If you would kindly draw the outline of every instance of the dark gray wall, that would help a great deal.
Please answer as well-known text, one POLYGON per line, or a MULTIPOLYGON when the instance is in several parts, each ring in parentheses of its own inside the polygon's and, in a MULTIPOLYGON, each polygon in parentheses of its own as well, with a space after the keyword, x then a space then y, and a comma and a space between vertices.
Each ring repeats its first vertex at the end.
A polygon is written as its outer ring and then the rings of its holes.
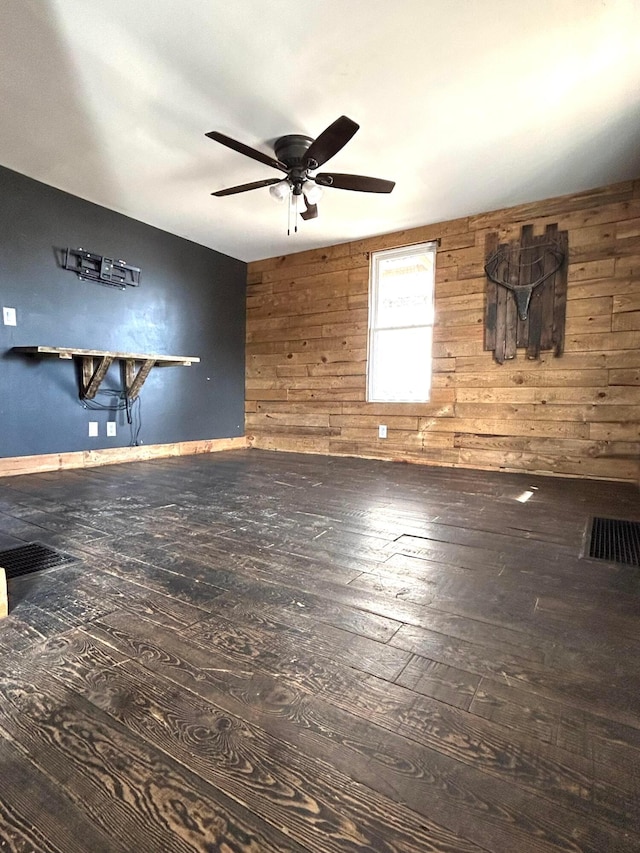
MULTIPOLYGON (((244 354, 246 265, 242 262, 85 201, 0 167, 0 303, 17 310, 17 327, 0 325, 0 457, 125 446, 132 440, 123 414, 87 411, 78 399, 78 364, 49 357, 36 359, 10 352, 13 346, 39 345, 200 356, 200 365, 152 370, 141 392, 141 443, 150 444, 236 436, 244 434, 244 354), (82 248, 142 267, 141 286, 123 290, 79 280, 75 274, 61 269, 55 251, 67 247, 82 248), (118 437, 106 438, 106 419, 117 420, 118 437), (88 421, 99 421, 99 438, 88 438, 88 421)), ((113 366, 103 386, 120 388, 120 370, 113 366)))

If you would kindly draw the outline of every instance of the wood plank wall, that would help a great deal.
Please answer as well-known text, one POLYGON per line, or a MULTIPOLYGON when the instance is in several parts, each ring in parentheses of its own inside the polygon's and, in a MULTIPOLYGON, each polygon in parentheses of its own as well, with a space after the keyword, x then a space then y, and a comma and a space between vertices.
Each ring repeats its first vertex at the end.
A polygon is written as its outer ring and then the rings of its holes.
POLYGON ((266 449, 398 459, 430 464, 638 481, 640 446, 640 180, 350 243, 255 262, 249 265, 247 320, 246 431, 253 446, 266 449), (366 403, 368 256, 369 251, 441 238, 437 259, 433 392, 427 405, 366 403), (515 360, 499 366, 483 348, 484 262, 485 234, 496 229, 502 241, 517 238, 521 225, 532 222, 538 235, 550 221, 569 231, 568 298, 565 353, 560 359, 543 352, 540 361, 530 361, 520 349, 515 360), (388 425, 388 439, 376 438, 380 423, 388 425))

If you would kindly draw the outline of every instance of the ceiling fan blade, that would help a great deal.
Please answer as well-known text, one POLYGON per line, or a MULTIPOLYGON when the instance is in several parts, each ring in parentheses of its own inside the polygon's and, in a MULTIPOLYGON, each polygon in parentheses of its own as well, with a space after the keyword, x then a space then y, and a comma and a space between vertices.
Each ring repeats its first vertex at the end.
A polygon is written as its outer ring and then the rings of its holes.
POLYGON ((307 164, 312 161, 316 164, 310 168, 316 168, 322 165, 342 149, 358 130, 360 125, 345 116, 341 116, 324 130, 311 144, 307 152, 307 164))
POLYGON ((209 138, 222 144, 246 156, 284 172, 288 172, 287 167, 278 160, 266 154, 229 137, 217 131, 213 131, 205 134, 209 138))
POLYGON ((358 175, 334 173, 318 173, 315 177, 316 182, 322 186, 328 186, 339 189, 376 193, 390 193, 395 186, 395 182, 382 179, 358 175))
POLYGON ((272 178, 236 186, 211 193, 214 196, 219 197, 231 195, 269 186, 280 182, 281 178, 272 178))
POLYGON ((318 217, 318 209, 316 204, 310 204, 304 195, 304 199, 306 210, 300 213, 301 218, 306 221, 307 220, 314 219, 318 217))

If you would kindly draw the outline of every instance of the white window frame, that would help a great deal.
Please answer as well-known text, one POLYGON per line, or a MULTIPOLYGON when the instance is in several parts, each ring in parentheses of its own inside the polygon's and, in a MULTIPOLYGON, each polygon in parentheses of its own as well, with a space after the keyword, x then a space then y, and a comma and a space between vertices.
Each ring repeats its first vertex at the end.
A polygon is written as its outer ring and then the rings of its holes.
POLYGON ((422 395, 396 397, 382 397, 374 396, 374 384, 376 362, 378 358, 375 344, 377 332, 389 330, 416 329, 426 329, 432 343, 435 318, 434 305, 435 271, 437 240, 371 253, 370 260, 369 285, 369 314, 367 364, 367 394, 366 398, 368 402, 405 403, 409 402, 417 403, 428 402, 430 398, 432 373, 431 361, 424 367, 429 371, 426 397, 422 395), (413 256, 427 253, 433 254, 432 277, 426 282, 431 308, 432 322, 427 324, 422 323, 404 326, 382 326, 378 324, 380 265, 383 260, 404 257, 409 259, 413 256))

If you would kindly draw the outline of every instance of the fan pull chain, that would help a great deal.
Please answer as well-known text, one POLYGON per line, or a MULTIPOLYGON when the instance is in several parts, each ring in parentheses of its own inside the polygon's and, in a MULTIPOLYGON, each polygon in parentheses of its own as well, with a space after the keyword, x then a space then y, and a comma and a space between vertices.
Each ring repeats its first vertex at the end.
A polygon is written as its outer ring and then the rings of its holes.
POLYGON ((287 237, 291 235, 291 218, 293 213, 294 225, 294 234, 297 234, 298 228, 297 218, 298 214, 298 196, 292 193, 291 193, 289 197, 287 208, 288 210, 287 237))

